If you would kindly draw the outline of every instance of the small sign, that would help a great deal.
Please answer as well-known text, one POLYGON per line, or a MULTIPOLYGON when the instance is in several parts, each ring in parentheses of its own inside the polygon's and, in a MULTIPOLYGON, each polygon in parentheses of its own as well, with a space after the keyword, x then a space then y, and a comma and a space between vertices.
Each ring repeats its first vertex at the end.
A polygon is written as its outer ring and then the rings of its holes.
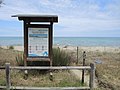
POLYGON ((30 28, 32 27, 28 28, 28 56, 31 57, 40 57, 38 56, 43 57, 48 57, 48 53, 49 55, 48 50, 49 52, 48 47, 49 47, 48 44, 49 46, 48 41, 48 36, 49 38, 48 33, 49 28, 30 28))

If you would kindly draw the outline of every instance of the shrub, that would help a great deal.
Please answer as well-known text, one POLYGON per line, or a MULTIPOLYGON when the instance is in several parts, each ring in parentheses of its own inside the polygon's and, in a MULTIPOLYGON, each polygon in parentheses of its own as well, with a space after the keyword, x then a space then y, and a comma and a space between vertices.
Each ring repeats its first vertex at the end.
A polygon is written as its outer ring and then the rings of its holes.
POLYGON ((53 66, 68 66, 70 64, 70 60, 71 58, 68 53, 64 51, 59 49, 60 48, 53 48, 53 61, 52 62, 53 66))
POLYGON ((14 49, 14 46, 9 46, 9 49, 14 49))
POLYGON ((23 56, 22 54, 18 54, 16 58, 17 65, 19 66, 23 66, 24 65, 24 61, 23 56))

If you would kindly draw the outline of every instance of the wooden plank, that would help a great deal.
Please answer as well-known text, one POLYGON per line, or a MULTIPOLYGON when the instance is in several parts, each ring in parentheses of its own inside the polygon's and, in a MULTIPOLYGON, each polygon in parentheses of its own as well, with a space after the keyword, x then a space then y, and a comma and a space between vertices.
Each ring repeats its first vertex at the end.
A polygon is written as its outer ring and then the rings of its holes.
MULTIPOLYGON (((18 90, 16 89, 21 90, 19 89, 24 90, 58 90, 56 89, 61 90, 59 89, 64 90, 89 90, 91 88, 89 87, 22 87, 16 86, 18 87, 14 86, 11 86, 10 89, 14 90, 18 90)), ((6 89, 6 86, 0 86, 0 89, 6 89)))
POLYGON ((10 90, 10 63, 6 63, 6 86, 7 90, 10 90))
POLYGON ((20 90, 90 90, 90 87, 16 87, 12 86, 11 89, 14 90, 14 89, 17 90, 17 89, 20 90))
POLYGON ((17 15, 13 15, 12 17, 18 17, 19 20, 22 20, 27 21, 25 20, 29 21, 28 20, 32 22, 58 22, 58 16, 56 15, 43 15, 29 14, 21 14, 17 15))
POLYGON ((43 18, 37 17, 18 17, 19 20, 29 21, 28 20, 31 22, 56 22, 57 23, 58 21, 58 17, 41 17, 43 18))
POLYGON ((29 24, 28 27, 37 28, 50 28, 50 24, 29 24))
POLYGON ((91 68, 90 73, 90 77, 89 86, 92 90, 94 87, 95 75, 95 66, 92 62, 90 65, 91 68))
POLYGON ((53 69, 57 70, 64 69, 65 70, 69 69, 73 69, 86 70, 90 70, 92 68, 89 66, 63 66, 59 67, 61 66, 57 67, 50 67, 48 66, 44 67, 46 66, 40 67, 36 67, 26 66, 28 67, 22 66, 18 66, 20 67, 10 67, 10 69, 14 69, 23 70, 28 70, 35 69, 33 70, 38 69, 43 70, 48 69, 55 70, 53 69))
POLYGON ((40 58, 34 57, 30 58, 31 57, 27 58, 27 61, 50 61, 50 58, 44 58, 46 57, 40 58))
POLYGON ((6 89, 6 86, 0 86, 0 90, 2 89, 2 90, 6 89))
POLYGON ((0 66, 0 69, 5 69, 5 66, 0 66))

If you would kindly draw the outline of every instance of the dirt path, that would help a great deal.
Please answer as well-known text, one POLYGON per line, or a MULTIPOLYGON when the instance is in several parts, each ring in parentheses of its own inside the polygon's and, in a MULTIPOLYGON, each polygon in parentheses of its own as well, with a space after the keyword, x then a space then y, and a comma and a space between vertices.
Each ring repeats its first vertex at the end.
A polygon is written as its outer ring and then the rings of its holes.
MULTIPOLYGON (((76 79, 81 80, 82 80, 82 70, 70 70, 70 73, 75 76, 76 79)), ((85 85, 86 83, 88 87, 89 85, 89 74, 87 73, 85 73, 85 77, 84 81, 85 79, 85 85)), ((95 89, 97 86, 97 84, 95 80, 95 89)))

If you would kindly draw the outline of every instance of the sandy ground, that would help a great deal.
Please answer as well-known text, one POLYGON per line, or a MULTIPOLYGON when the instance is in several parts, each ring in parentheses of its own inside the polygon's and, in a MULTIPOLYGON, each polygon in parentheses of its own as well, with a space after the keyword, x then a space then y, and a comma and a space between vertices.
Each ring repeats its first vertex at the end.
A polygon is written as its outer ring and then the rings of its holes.
MULTIPOLYGON (((24 51, 24 47, 22 46, 13 46, 14 48, 15 49, 13 50, 24 51)), ((0 46, 5 49, 9 49, 9 46, 0 46)))
MULTIPOLYGON (((83 46, 79 46, 79 48, 78 46, 79 50, 83 51, 87 51, 87 52, 91 51, 95 51, 98 52, 96 51, 103 52, 111 52, 115 53, 113 52, 118 53, 120 52, 120 47, 112 47, 98 46, 87 47, 83 46)), ((52 47, 58 48, 59 47, 60 49, 67 50, 76 51, 77 49, 78 48, 74 46, 54 46, 52 47)), ((24 47, 22 46, 14 46, 14 50, 23 51, 24 51, 24 47)), ((9 46, 0 46, 5 49, 9 49, 9 46)))
MULTIPOLYGON (((78 80, 82 80, 82 70, 70 70, 70 73, 75 76, 76 79, 78 80)), ((84 81, 87 86, 89 86, 89 81, 90 75, 86 72, 85 71, 84 81)), ((97 88, 97 82, 95 78, 95 80, 94 87, 97 88)))
MULTIPOLYGON (((82 70, 70 70, 71 73, 76 76, 76 79, 81 80, 82 80, 82 70)), ((89 85, 89 75, 85 75, 85 79, 84 79, 86 84, 87 84, 88 87, 89 85)), ((86 73, 85 72, 85 74, 86 74, 86 73)))
MULTIPOLYGON (((106 46, 108 47, 102 46, 90 46, 92 47, 88 46, 90 47, 80 46, 78 48, 79 50, 88 52, 90 51, 94 51, 98 52, 96 51, 103 52, 112 52, 115 53, 113 52, 118 53, 120 52, 120 47, 114 47, 106 46)), ((75 51, 77 50, 77 47, 73 46, 55 46, 53 47, 58 47, 64 50, 68 50, 75 51)))

